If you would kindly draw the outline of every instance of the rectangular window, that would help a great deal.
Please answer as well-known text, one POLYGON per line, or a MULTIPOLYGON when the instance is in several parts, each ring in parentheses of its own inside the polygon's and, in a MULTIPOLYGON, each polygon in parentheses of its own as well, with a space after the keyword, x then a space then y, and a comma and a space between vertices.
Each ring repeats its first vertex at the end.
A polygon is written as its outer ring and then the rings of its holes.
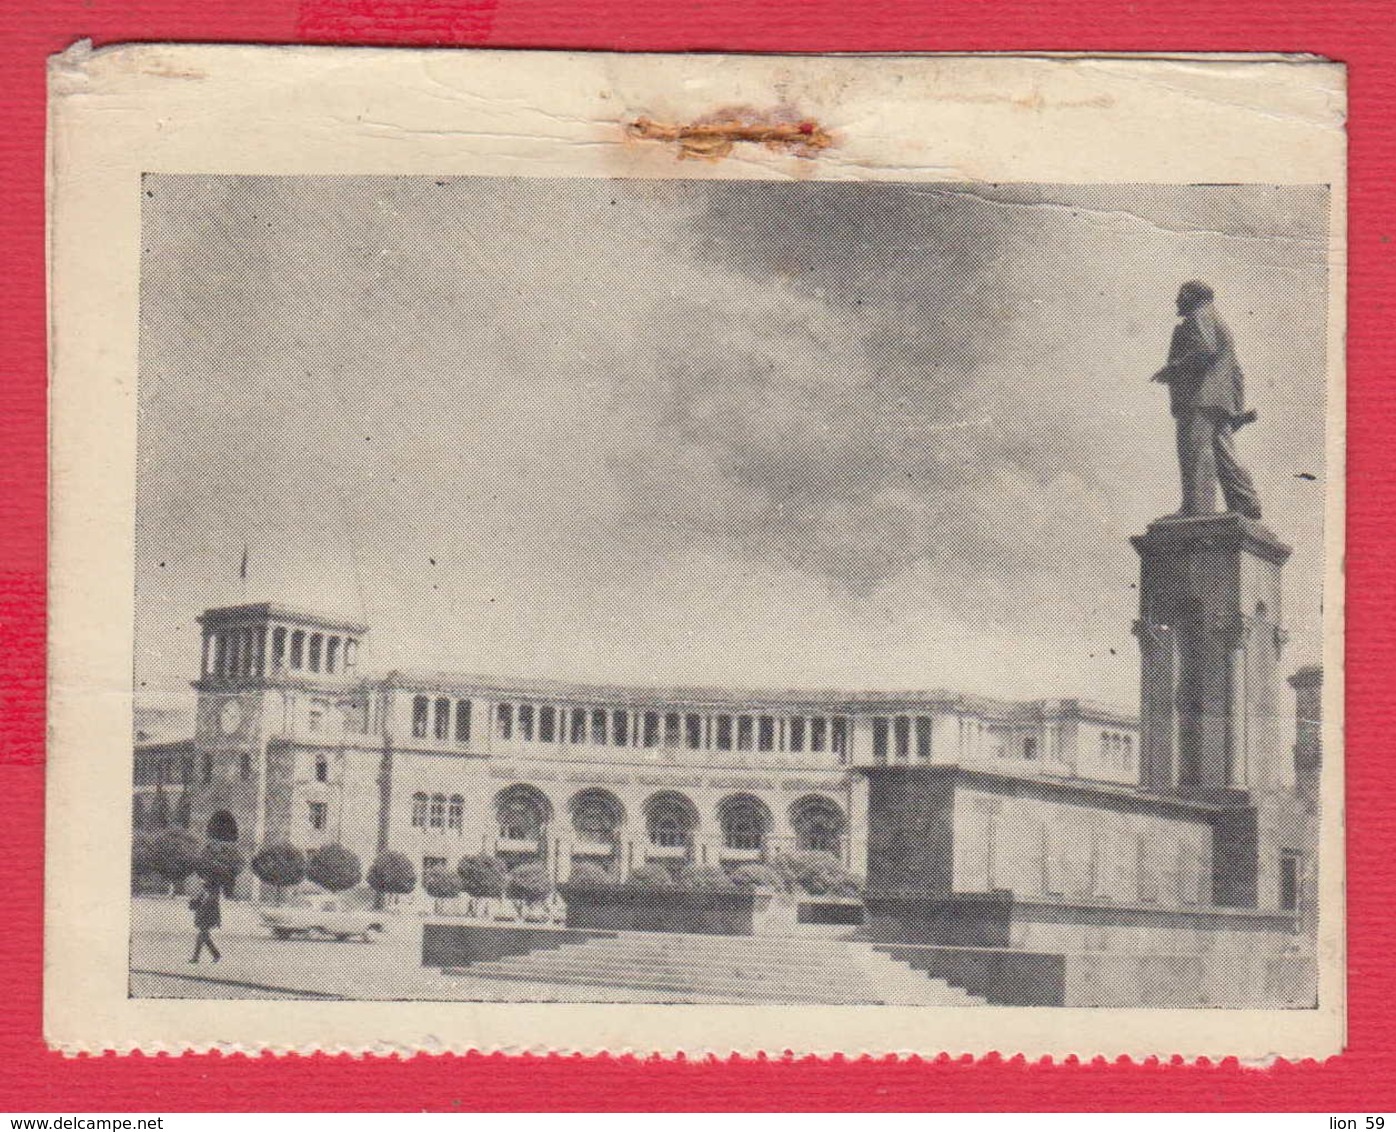
POLYGON ((882 764, 887 762, 889 745, 889 720, 880 716, 873 720, 873 756, 876 763, 882 764))
POLYGON ((518 711, 518 721, 521 738, 526 741, 532 741, 534 736, 534 709, 532 705, 520 705, 518 711))
POLYGON ((314 831, 324 831, 328 823, 328 804, 323 802, 310 802, 308 806, 310 826, 314 831))
POLYGON ((657 712, 650 711, 643 714, 643 746, 647 748, 657 747, 659 743, 659 716, 657 712))
POLYGON ((308 713, 307 727, 309 732, 313 733, 322 731, 324 726, 325 710, 322 706, 316 705, 312 705, 308 713))
POLYGON ((697 750, 702 748, 702 719, 700 715, 694 714, 688 714, 685 718, 685 737, 687 749, 697 750))
POLYGON ((573 708, 571 714, 571 721, 570 742, 574 744, 581 744, 585 742, 587 713, 585 708, 573 708))
POLYGON ((716 748, 723 751, 731 751, 733 744, 732 717, 727 715, 718 715, 716 723, 716 748))
POLYGON ((436 700, 434 710, 434 738, 439 741, 445 741, 450 737, 451 717, 451 704, 449 699, 441 698, 436 700))
POLYGON ((438 829, 443 828, 445 824, 446 801, 443 795, 437 794, 431 796, 429 814, 429 828, 438 829))
POLYGON ((612 713, 612 737, 613 745, 620 746, 627 745, 629 738, 629 712, 615 709, 612 713))
POLYGON ((821 717, 817 717, 811 720, 810 731, 810 752, 820 753, 826 750, 827 744, 828 720, 821 717))
POLYGON ((758 722, 757 745, 759 751, 766 752, 774 750, 775 744, 775 722, 772 716, 760 716, 758 722))
POLYGON ((915 725, 916 758, 921 761, 930 761, 932 747, 932 720, 927 717, 916 717, 915 725))
POLYGON ((311 672, 319 672, 321 665, 321 653, 323 642, 323 638, 321 634, 315 634, 310 637, 309 666, 311 672))
POLYGON ((894 729, 895 747, 895 756, 898 761, 908 761, 910 754, 910 736, 911 726, 909 717, 900 716, 895 719, 894 729))
POLYGON ((1035 737, 1026 737, 1023 741, 1023 758, 1030 761, 1037 759, 1037 741, 1035 737))
POLYGON ((591 722, 591 741, 593 745, 605 745, 607 737, 607 713, 601 709, 596 709, 592 711, 591 722))
POLYGON ((249 753, 243 752, 240 757, 240 777, 245 781, 250 780, 252 776, 252 758, 249 753))
POLYGON ((556 710, 550 706, 544 706, 539 710, 538 738, 540 742, 551 743, 556 740, 556 710))
POLYGON ((669 713, 665 715, 664 732, 664 745, 669 748, 673 748, 679 746, 681 742, 681 716, 676 713, 669 713))
POLYGON ((461 700, 456 703, 455 710, 455 738, 458 743, 469 743, 471 735, 471 720, 472 706, 470 700, 461 700))
POLYGON ((315 761, 315 775, 316 781, 323 783, 328 781, 328 758, 323 754, 317 754, 315 761))
POLYGON ((740 716, 737 722, 737 750, 742 751, 750 751, 753 746, 753 721, 751 716, 740 716))
POLYGON ((1294 851, 1282 851, 1280 859, 1280 881, 1279 903, 1281 910, 1292 911, 1297 909, 1299 893, 1299 873, 1300 855, 1294 851))
POLYGON ((326 671, 332 674, 336 672, 338 666, 340 638, 336 637, 332 637, 328 640, 326 655, 326 671))
POLYGON ((805 720, 801 717, 797 717, 790 720, 789 729, 789 746, 791 751, 798 753, 803 752, 805 740, 805 720))
POLYGON ((416 696, 413 701, 412 734, 414 738, 424 738, 428 735, 429 699, 424 696, 416 696))
POLYGON ((513 731, 513 716, 512 705, 508 703, 502 703, 497 706, 497 724, 499 736, 504 739, 511 739, 513 731))

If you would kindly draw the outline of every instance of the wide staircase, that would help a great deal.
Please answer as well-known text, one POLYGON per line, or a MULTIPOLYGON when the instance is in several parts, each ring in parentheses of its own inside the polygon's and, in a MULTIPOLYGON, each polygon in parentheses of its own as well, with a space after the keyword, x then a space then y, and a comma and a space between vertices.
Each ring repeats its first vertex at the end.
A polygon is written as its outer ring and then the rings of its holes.
POLYGON ((751 937, 627 932, 464 967, 445 969, 444 974, 541 985, 612 988, 654 993, 672 1001, 690 993, 700 1001, 727 1000, 741 1002, 979 1006, 985 1000, 918 971, 862 942, 825 938, 751 937))

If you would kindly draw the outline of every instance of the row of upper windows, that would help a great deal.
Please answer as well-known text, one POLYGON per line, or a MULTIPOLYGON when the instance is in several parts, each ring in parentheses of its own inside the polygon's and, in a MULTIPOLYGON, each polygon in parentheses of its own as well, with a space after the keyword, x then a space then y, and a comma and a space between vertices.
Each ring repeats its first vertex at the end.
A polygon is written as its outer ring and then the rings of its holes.
POLYGON ((888 761, 889 755, 897 761, 906 761, 910 759, 914 739, 915 755, 918 760, 930 760, 932 747, 932 718, 922 716, 918 717, 899 716, 895 717, 874 717, 873 722, 873 757, 875 762, 884 763, 888 761))
POLYGON ((470 700, 453 700, 441 696, 433 701, 431 697, 419 695, 413 699, 412 734, 414 738, 433 738, 439 741, 448 741, 453 738, 458 743, 468 743, 471 737, 472 717, 472 704, 470 700))
MULTIPOLYGON (((925 761, 931 759, 933 722, 928 716, 874 717, 873 724, 873 756, 875 762, 884 763, 891 758, 896 761, 909 761, 914 746, 916 760, 925 761)), ((963 742, 966 737, 971 746, 983 746, 987 739, 989 748, 996 757, 1007 758, 1019 754, 1024 760, 1035 761, 1039 756, 1039 739, 1034 736, 1023 737, 1018 747, 1010 745, 999 729, 984 724, 980 721, 961 719, 960 724, 963 742)))
MULTIPOLYGON (((796 717, 782 720, 770 715, 715 715, 654 711, 636 712, 620 709, 561 708, 551 705, 501 703, 495 709, 495 731, 500 739, 556 744, 565 738, 571 743, 626 747, 707 749, 769 752, 777 750, 847 755, 849 721, 843 717, 796 717)), ((472 701, 419 695, 413 699, 412 732, 414 737, 468 743, 471 739, 472 701)))
POLYGON ((777 751, 847 754, 848 722, 844 717, 802 717, 780 718, 770 715, 740 715, 574 708, 503 703, 496 710, 496 730, 499 738, 550 743, 562 740, 564 731, 570 743, 624 747, 705 749, 770 752, 777 751))
MULTIPOLYGON (((356 639, 280 627, 271 631, 270 672, 286 670, 334 674, 348 671, 356 665, 358 643, 356 639)), ((210 634, 205 657, 204 674, 223 676, 264 675, 268 672, 264 630, 257 627, 210 634)))

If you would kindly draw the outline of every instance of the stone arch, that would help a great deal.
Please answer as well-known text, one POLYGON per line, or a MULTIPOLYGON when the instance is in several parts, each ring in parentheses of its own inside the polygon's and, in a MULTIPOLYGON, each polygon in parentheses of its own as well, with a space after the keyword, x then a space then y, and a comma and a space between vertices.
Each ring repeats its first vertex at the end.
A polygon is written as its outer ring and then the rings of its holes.
POLYGON ((553 817, 552 805, 546 794, 531 784, 519 783, 500 791, 495 797, 494 808, 502 839, 516 841, 537 841, 541 844, 547 828, 553 817))
POLYGON ((699 814, 697 808, 690 798, 678 791, 661 791, 649 797, 643 806, 647 837, 651 844, 663 848, 682 848, 691 849, 694 835, 699 825, 699 814))
POLYGON ((611 791, 601 788, 588 788, 576 793, 568 803, 573 827, 578 835, 588 841, 615 844, 626 821, 626 811, 619 798, 611 791))
POLYGON ((211 840, 232 843, 237 842, 239 835, 238 823, 232 814, 226 810, 217 810, 209 819, 206 829, 206 836, 211 840))
POLYGON ((826 852, 837 856, 841 856, 842 840, 848 825, 846 815, 838 802, 828 796, 811 794, 796 799, 789 808, 790 827, 795 831, 797 849, 826 852))
POLYGON ((771 811, 764 801, 752 794, 735 794, 723 798, 718 806, 718 818, 722 831, 724 848, 743 851, 764 851, 772 828, 773 821, 771 811))

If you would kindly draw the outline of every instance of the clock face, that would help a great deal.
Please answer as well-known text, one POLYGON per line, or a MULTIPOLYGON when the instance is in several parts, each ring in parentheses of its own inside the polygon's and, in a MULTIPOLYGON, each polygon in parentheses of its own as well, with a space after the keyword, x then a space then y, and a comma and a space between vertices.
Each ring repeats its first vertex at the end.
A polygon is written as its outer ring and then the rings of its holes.
POLYGON ((219 717, 220 726, 224 734, 233 734, 241 724, 243 716, 242 710, 238 702, 230 700, 223 705, 219 717))

